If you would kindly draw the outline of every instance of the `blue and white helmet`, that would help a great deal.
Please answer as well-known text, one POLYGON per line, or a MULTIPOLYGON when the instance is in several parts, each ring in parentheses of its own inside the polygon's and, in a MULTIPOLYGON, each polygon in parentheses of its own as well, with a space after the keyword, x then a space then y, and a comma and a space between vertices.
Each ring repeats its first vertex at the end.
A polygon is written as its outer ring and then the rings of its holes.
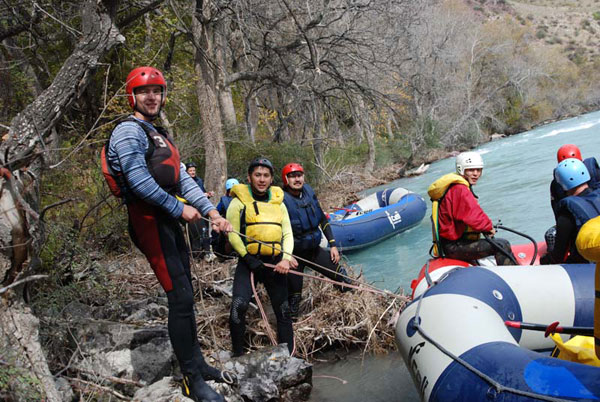
POLYGON ((234 178, 231 178, 227 180, 225 184, 225 188, 227 191, 229 190, 235 185, 239 184, 239 182, 238 180, 234 178))
POLYGON ((559 163, 555 171, 555 178, 559 184, 560 184, 564 191, 568 191, 590 180, 590 175, 588 170, 584 163, 578 159, 574 158, 568 158, 559 163))

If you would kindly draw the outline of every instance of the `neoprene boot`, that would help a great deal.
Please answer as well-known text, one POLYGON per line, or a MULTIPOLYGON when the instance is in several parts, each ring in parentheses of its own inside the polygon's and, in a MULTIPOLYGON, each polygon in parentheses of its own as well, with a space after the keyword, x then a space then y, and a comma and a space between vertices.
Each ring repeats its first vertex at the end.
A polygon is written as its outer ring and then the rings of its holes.
POLYGON ((202 377, 205 381, 214 381, 220 383, 226 383, 232 385, 236 385, 238 381, 236 374, 230 371, 226 370, 222 371, 208 364, 204 358, 200 347, 197 343, 194 348, 194 357, 196 360, 197 368, 198 366, 202 377))
POLYGON ((293 293, 295 294, 291 294, 288 298, 290 317, 291 318, 294 323, 298 320, 300 308, 300 304, 302 299, 302 297, 301 293, 293 293))
MULTIPOLYGON (((343 283, 348 284, 354 284, 352 280, 350 279, 348 274, 346 270, 343 266, 340 265, 337 271, 340 275, 336 275, 336 280, 343 283)), ((353 288, 340 285, 334 285, 334 287, 338 290, 342 292, 352 291, 354 289, 353 288)))
POLYGON ((182 386, 182 391, 183 395, 197 402, 225 402, 224 398, 210 387, 204 380, 196 363, 191 361, 181 365, 183 377, 182 386))

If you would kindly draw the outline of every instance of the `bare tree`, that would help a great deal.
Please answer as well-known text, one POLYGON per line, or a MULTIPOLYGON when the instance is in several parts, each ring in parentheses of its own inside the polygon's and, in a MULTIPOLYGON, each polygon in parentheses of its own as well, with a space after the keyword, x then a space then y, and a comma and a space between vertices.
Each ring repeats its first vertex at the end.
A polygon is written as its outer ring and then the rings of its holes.
MULTIPOLYGON (((0 290, 2 294, 19 290, 27 279, 22 277, 27 267, 30 271, 38 267, 38 256, 44 233, 44 211, 40 209, 39 185, 45 170, 47 157, 54 151, 46 147, 57 123, 89 85, 94 74, 101 65, 101 58, 113 47, 125 41, 117 26, 118 0, 86 0, 77 4, 81 26, 73 27, 54 17, 50 20, 61 25, 71 37, 78 40, 73 49, 47 87, 36 96, 34 100, 12 119, 8 132, 0 144, 0 278, 4 287, 0 290)), ((38 340, 38 322, 25 305, 21 297, 14 297, 0 307, 0 326, 2 330, 0 348, 11 351, 19 366, 29 369, 39 381, 41 394, 49 401, 59 401, 60 399, 38 340)), ((6 42, 19 33, 26 33, 42 41, 40 28, 30 24, 22 25, 27 15, 50 15, 44 4, 33 2, 11 4, 12 8, 3 11, 13 14, 12 25, 0 34, 6 42)), ((75 10, 76 2, 68 5, 64 1, 62 9, 75 10)))

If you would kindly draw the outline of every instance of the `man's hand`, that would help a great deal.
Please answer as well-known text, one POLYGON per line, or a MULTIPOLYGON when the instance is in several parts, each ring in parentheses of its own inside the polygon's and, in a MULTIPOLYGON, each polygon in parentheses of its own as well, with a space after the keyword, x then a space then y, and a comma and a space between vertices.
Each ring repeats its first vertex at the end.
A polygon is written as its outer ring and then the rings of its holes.
POLYGON ((204 194, 206 194, 207 198, 209 198, 213 197, 215 193, 213 192, 215 191, 208 191, 204 194))
POLYGON ((338 264, 338 263, 340 259, 340 255, 338 250, 337 247, 333 246, 330 249, 330 254, 331 260, 334 264, 338 264))
POLYGON ((491 237, 495 236, 496 232, 495 228, 492 227, 492 230, 489 232, 491 237))
POLYGON ((193 222, 198 220, 202 218, 202 216, 198 210, 190 205, 184 204, 183 207, 183 211, 181 217, 182 218, 187 222, 193 222))
POLYGON ((227 234, 233 230, 231 223, 224 218, 215 210, 211 210, 209 213, 209 217, 211 218, 211 223, 212 229, 219 233, 223 232, 227 234))
POLYGON ((291 261, 287 260, 282 260, 275 266, 274 270, 278 273, 283 274, 287 274, 291 268, 292 266, 291 261))

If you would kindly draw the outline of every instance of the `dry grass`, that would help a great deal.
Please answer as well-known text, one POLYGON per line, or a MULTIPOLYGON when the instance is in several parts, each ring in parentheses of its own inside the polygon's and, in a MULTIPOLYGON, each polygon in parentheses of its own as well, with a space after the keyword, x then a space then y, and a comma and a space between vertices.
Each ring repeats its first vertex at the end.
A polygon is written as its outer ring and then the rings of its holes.
MULTIPOLYGON (((305 277, 300 319, 294 325, 296 340, 296 355, 311 361, 318 352, 330 349, 361 350, 368 353, 381 353, 395 349, 393 326, 390 323, 391 318, 406 301, 404 297, 388 297, 358 290, 342 293, 333 288, 331 284, 305 277)), ((205 351, 209 353, 231 348, 228 323, 231 300, 229 295, 236 259, 220 263, 197 262, 193 266, 196 294, 196 313, 199 338, 205 351)), ((136 300, 163 294, 157 281, 144 258, 138 254, 112 263, 115 267, 111 276, 115 286, 119 286, 118 295, 128 295, 136 300)), ((250 307, 247 316, 247 334, 249 343, 252 348, 259 348, 270 344, 265 325, 257 309, 250 307)), ((260 284, 257 289, 263 307, 268 314, 271 328, 275 329, 275 322, 267 295, 260 284)), ((166 323, 166 316, 160 319, 166 323)))

